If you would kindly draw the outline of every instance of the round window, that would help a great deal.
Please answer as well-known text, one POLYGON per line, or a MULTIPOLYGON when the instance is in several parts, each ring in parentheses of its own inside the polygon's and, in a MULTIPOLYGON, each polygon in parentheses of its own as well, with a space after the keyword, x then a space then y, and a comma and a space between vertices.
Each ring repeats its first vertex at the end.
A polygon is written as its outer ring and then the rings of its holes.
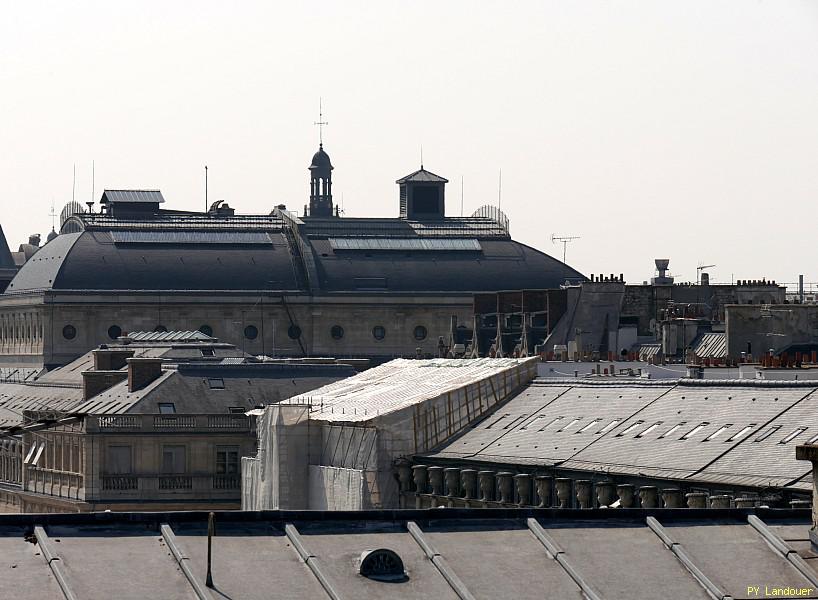
POLYGON ((72 325, 67 325, 63 327, 62 333, 63 337, 67 340, 71 340, 75 338, 77 333, 76 328, 72 325))
POLYGON ((287 332, 289 338, 294 340, 300 338, 302 333, 300 327, 294 324, 289 326, 287 332))
POLYGON ((340 340, 344 335, 344 329, 338 325, 334 325, 330 331, 331 336, 333 339, 340 340))
POLYGON ((212 337, 213 333, 212 327, 206 324, 202 324, 198 329, 198 331, 209 337, 212 337))
POLYGON ((428 334, 426 327, 421 325, 417 325, 414 329, 413 333, 415 340, 420 341, 425 340, 428 334))
POLYGON ((107 332, 108 336, 111 340, 115 340, 119 338, 122 334, 122 329, 116 325, 112 325, 107 332))
POLYGON ((246 339, 253 340, 258 337, 258 330, 256 326, 252 325, 248 325, 244 330, 244 334, 246 339))
POLYGON ((156 333, 164 333, 168 331, 168 330, 165 326, 161 325, 157 325, 154 329, 153 331, 156 333))
POLYGON ((386 331, 384 327, 380 325, 374 327, 372 331, 373 337, 377 340, 383 340, 386 335, 386 331))

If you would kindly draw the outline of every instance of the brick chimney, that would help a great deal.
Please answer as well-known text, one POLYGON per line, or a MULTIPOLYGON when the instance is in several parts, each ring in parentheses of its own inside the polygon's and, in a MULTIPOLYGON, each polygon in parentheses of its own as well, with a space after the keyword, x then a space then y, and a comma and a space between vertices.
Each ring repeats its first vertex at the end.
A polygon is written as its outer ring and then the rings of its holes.
POLYGON ((94 363, 94 369, 98 371, 115 371, 123 368, 127 365, 126 360, 134 356, 135 351, 131 349, 113 348, 101 348, 93 351, 94 363))
POLYGON ((161 366, 163 362, 161 358, 127 358, 128 371, 127 372, 129 392, 134 392, 144 388, 159 377, 162 373, 161 366))
POLYGON ((87 400, 114 386, 118 383, 126 379, 127 373, 123 371, 113 370, 96 370, 92 371, 86 371, 82 372, 83 380, 83 399, 87 400))

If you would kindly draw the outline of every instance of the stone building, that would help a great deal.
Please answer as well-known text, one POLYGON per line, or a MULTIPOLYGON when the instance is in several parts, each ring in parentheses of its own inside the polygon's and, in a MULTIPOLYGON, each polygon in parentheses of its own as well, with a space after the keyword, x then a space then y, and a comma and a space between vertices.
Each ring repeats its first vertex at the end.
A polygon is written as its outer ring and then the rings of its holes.
POLYGON ((372 357, 380 360, 398 356, 437 355, 441 336, 449 345, 453 322, 472 324, 472 293, 502 289, 555 288, 568 281, 582 281, 583 276, 562 262, 512 239, 504 216, 496 210, 482 210, 469 217, 445 216, 445 179, 422 168, 400 180, 395 218, 352 218, 339 216, 332 199, 332 163, 322 147, 310 165, 310 202, 301 217, 281 206, 264 215, 240 215, 218 201, 205 213, 166 210, 160 191, 106 190, 100 200, 101 210, 67 215, 59 234, 28 259, 0 298, 0 357, 4 365, 61 365, 127 331, 200 330, 255 355, 372 357))
POLYGON ((198 332, 135 335, 136 342, 99 348, 68 365, 25 383, 0 383, 0 506, 12 511, 39 512, 110 510, 174 510, 200 508, 238 509, 240 502, 239 458, 256 453, 255 419, 244 413, 354 374, 353 366, 332 363, 312 364, 302 361, 257 362, 246 358, 234 347, 209 338, 198 332), (138 341, 144 337, 157 339, 153 342, 138 341))

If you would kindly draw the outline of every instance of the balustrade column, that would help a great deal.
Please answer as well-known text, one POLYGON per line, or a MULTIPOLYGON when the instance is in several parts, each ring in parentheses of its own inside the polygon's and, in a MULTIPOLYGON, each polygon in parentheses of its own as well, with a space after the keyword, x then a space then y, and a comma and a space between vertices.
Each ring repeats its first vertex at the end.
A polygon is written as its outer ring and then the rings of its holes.
POLYGON ((463 469, 460 473, 460 477, 462 485, 463 495, 466 507, 472 507, 472 500, 476 497, 477 477, 477 471, 473 469, 463 469))
POLYGON ((643 486, 639 488, 639 494, 642 508, 659 508, 658 488, 654 486, 643 486))
POLYGON ((481 496, 480 497, 484 507, 487 507, 489 502, 494 501, 495 485, 495 475, 494 471, 482 470, 478 472, 479 487, 481 496))
POLYGON ((598 504, 601 507, 607 507, 614 503, 615 499, 615 484, 610 481, 604 481, 596 484, 596 492, 598 504))
POLYGON ((707 508, 707 494, 703 492, 691 492, 686 495, 687 504, 689 508, 707 508))
POLYGON ((508 504, 513 502, 513 479, 512 481, 513 474, 509 472, 501 472, 497 474, 498 486, 500 497, 499 501, 503 504, 508 504))
POLYGON ((518 474, 513 476, 518 497, 518 505, 522 507, 531 503, 531 475, 527 474, 518 474))
POLYGON ((632 484, 620 484, 615 487, 619 498, 620 508, 631 508, 635 507, 635 486, 632 484))
POLYGON ((580 509, 589 509, 594 508, 593 498, 592 494, 593 488, 593 484, 591 480, 578 480, 575 482, 576 494, 580 509))
POLYGON ((666 488, 662 490, 662 497, 665 508, 682 508, 684 504, 681 490, 674 488, 666 488))
POLYGON ((540 508, 550 507, 552 499, 553 478, 549 476, 537 476, 535 479, 536 490, 539 501, 537 506, 540 508))
POLYGON ((437 501, 443 494, 443 484, 444 480, 443 467, 437 466, 431 466, 427 468, 432 497, 431 502, 431 506, 433 507, 437 506, 437 501))
POLYGON ((455 506, 455 499, 460 495, 460 468, 450 467, 444 469, 446 489, 448 500, 447 504, 450 508, 455 506))
POLYGON ((732 496, 728 495, 715 495, 710 497, 710 508, 716 509, 727 508, 731 507, 732 496))
POLYGON ((416 496, 415 501, 415 508, 423 508, 423 497, 420 495, 426 493, 428 484, 427 465, 413 465, 412 470, 413 479, 415 486, 415 492, 416 496))
POLYGON ((569 478, 555 478, 555 484, 557 497, 559 504, 558 508, 570 508, 572 497, 571 498, 573 480, 569 478))

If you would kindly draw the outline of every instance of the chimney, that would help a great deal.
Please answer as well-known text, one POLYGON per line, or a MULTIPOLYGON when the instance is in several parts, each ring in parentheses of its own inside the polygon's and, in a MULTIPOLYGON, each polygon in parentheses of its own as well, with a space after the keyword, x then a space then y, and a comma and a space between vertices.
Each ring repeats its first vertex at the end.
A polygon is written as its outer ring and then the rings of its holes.
POLYGON ((163 362, 161 358, 126 358, 128 368, 127 375, 129 392, 134 392, 142 389, 158 378, 161 374, 161 366, 163 362))
POLYGON ((126 360, 134 356, 135 351, 130 349, 112 348, 101 348, 93 351, 94 363, 94 369, 98 371, 118 371, 126 366, 126 360))
POLYGON ((92 371, 86 371, 82 372, 83 380, 83 399, 87 400, 114 386, 118 383, 126 379, 127 373, 123 371, 113 370, 96 370, 92 371))

